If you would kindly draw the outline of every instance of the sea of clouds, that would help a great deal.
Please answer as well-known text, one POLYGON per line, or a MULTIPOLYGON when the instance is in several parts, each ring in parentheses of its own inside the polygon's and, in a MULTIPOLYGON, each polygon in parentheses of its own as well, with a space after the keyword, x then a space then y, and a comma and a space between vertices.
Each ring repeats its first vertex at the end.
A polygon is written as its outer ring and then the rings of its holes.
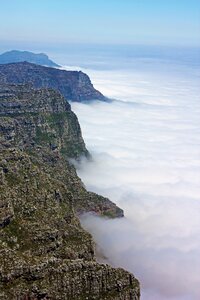
POLYGON ((141 282, 142 300, 195 300, 200 299, 200 97, 199 76, 198 69, 183 64, 167 63, 159 59, 149 60, 137 60, 136 68, 101 70, 84 69, 90 76, 96 88, 109 97, 117 100, 110 103, 105 103, 96 101, 90 104, 72 103, 72 108, 78 116, 84 138, 88 149, 92 155, 93 160, 89 162, 83 159, 77 167, 78 173, 89 190, 94 191, 108 197, 124 210, 125 218, 108 220, 89 215, 82 217, 82 225, 91 232, 98 246, 112 265, 122 267, 134 273, 141 282))

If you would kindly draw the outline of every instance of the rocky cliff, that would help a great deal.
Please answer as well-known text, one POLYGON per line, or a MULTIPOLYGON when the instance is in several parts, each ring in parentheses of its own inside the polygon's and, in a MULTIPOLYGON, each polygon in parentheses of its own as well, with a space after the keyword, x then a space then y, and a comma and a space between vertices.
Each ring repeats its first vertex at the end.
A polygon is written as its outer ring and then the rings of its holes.
POLYGON ((139 299, 140 290, 138 281, 133 275, 121 269, 115 269, 107 265, 97 263, 95 259, 95 250, 92 238, 80 225, 77 215, 83 212, 93 211, 98 214, 112 217, 123 216, 123 211, 106 198, 87 191, 70 163, 69 158, 78 158, 82 155, 89 155, 86 149, 78 122, 68 103, 59 92, 49 89, 34 89, 29 85, 10 85, 0 83, 0 90, 0 299, 67 299, 71 300, 96 299, 121 299, 134 300, 139 299))
POLYGON ((14 63, 19 62, 28 62, 46 66, 53 67, 59 67, 59 65, 55 63, 51 60, 49 58, 46 54, 42 53, 38 53, 38 54, 32 52, 26 51, 12 50, 1 54, 0 57, 0 64, 14 63))
POLYGON ((21 84, 27 83, 31 84, 35 88, 52 88, 59 91, 66 99, 73 101, 79 101, 77 102, 94 100, 107 101, 108 99, 95 89, 92 84, 89 77, 84 73, 80 71, 68 71, 59 69, 51 68, 29 63, 25 62, 20 63, 4 64, 0 65, 0 75, 1 79, 8 83, 21 84))

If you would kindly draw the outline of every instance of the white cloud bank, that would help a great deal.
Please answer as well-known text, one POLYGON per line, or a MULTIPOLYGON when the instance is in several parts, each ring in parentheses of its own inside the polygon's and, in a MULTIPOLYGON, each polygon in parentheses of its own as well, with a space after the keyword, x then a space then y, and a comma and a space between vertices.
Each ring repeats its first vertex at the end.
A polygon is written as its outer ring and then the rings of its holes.
POLYGON ((109 261, 116 266, 121 266, 135 274, 141 282, 142 294, 142 299, 149 300, 195 300, 200 299, 200 119, 199 80, 197 74, 189 75, 186 69, 173 70, 158 72, 158 66, 155 72, 145 71, 122 72, 112 71, 87 71, 95 84, 105 95, 122 100, 111 103, 104 103, 96 102, 89 104, 72 103, 72 107, 78 116, 87 146, 93 157, 93 162, 83 161, 78 168, 78 172, 88 189, 109 197, 113 201, 125 210, 126 219, 105 220, 92 216, 83 217, 83 224, 93 235, 96 242, 103 250, 109 261))

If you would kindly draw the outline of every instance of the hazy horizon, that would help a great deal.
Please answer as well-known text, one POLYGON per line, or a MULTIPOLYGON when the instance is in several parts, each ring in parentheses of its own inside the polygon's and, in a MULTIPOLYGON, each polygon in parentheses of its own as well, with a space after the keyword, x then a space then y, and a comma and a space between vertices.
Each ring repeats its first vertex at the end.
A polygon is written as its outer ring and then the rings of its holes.
POLYGON ((199 35, 200 29, 200 2, 197 0, 179 0, 175 1, 171 0, 166 1, 152 0, 135 0, 115 1, 113 0, 105 1, 82 0, 66 1, 45 0, 41 1, 37 0, 30 2, 23 0, 16 0, 12 1, 1 1, 0 20, 1 29, 0 36, 2 43, 9 43, 14 41, 16 45, 22 43, 26 46, 33 44, 50 44, 62 47, 67 43, 74 43, 123 44, 143 44, 186 45, 200 45, 199 35))

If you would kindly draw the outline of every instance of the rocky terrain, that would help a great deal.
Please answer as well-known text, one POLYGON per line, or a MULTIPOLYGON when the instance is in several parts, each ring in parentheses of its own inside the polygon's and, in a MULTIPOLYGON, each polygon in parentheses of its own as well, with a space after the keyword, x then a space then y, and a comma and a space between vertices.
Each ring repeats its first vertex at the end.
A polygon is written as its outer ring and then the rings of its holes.
POLYGON ((102 216, 115 217, 123 217, 123 211, 106 198, 87 191, 70 162, 69 158, 78 159, 82 156, 90 157, 83 141, 78 121, 69 104, 60 93, 49 88, 35 89, 29 84, 21 85, 7 84, 4 78, 0 75, 0 218, 0 300, 55 299, 63 300, 104 299, 138 300, 140 296, 140 290, 138 281, 133 275, 122 269, 116 269, 104 264, 99 264, 95 258, 95 247, 91 235, 81 227, 78 217, 80 213, 92 211, 102 216))
POLYGON ((65 98, 71 101, 79 101, 77 102, 85 101, 98 100, 103 101, 107 101, 108 99, 95 89, 92 84, 89 77, 84 73, 80 71, 69 71, 53 68, 46 67, 26 62, 19 63, 5 64, 0 65, 0 77, 4 82, 18 84, 22 84, 27 83, 31 84, 35 88, 52 88, 59 91, 65 98))
POLYGON ((51 60, 49 58, 46 54, 42 53, 35 54, 35 53, 27 51, 12 50, 1 54, 0 57, 0 64, 14 63, 19 62, 28 62, 45 66, 54 67, 58 67, 60 66, 51 60))

